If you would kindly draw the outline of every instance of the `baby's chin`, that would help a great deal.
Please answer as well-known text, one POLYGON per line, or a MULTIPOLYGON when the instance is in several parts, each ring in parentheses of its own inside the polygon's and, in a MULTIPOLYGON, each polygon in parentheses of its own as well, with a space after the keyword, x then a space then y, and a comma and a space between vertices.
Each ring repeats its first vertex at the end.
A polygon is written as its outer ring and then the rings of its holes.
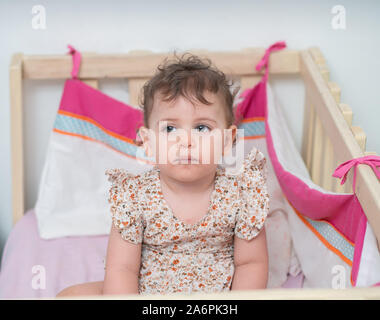
POLYGON ((168 175, 173 178, 177 180, 185 182, 189 182, 197 180, 201 178, 215 170, 215 165, 191 163, 187 164, 183 163, 176 163, 172 164, 168 164, 158 167, 168 175))

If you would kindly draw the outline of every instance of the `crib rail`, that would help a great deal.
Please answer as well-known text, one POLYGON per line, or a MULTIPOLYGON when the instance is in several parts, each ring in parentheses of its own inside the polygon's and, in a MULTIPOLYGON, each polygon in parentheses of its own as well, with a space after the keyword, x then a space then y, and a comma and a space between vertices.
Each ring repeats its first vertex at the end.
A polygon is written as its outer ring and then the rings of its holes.
MULTIPOLYGON (((365 151, 365 133, 357 126, 352 126, 352 112, 349 106, 340 102, 340 87, 335 83, 330 81, 326 61, 317 47, 301 51, 287 49, 272 53, 270 57, 269 74, 300 74, 304 80, 306 93, 305 97, 304 130, 302 146, 302 155, 313 181, 328 190, 339 192, 351 192, 352 178, 351 172, 344 187, 340 187, 338 179, 331 177, 333 171, 341 162, 370 153, 365 151)), ((13 220, 15 224, 25 213, 24 197, 23 112, 22 103, 24 79, 69 79, 72 65, 71 55, 25 55, 18 53, 13 55, 10 67, 10 82, 12 169, 12 190, 13 220)), ((152 76, 156 67, 169 54, 155 53, 147 51, 135 51, 125 54, 98 54, 89 52, 82 54, 82 62, 79 74, 80 79, 97 89, 101 79, 110 78, 128 78, 129 94, 129 103, 133 106, 137 106, 140 89, 147 79, 152 76)), ((242 89, 251 87, 261 79, 262 73, 255 70, 255 66, 265 52, 265 48, 249 48, 236 52, 214 52, 203 50, 188 50, 191 52, 211 59, 215 65, 227 74, 237 78, 240 82, 242 89)), ((358 166, 356 193, 378 240, 380 238, 380 184, 369 166, 358 166)))
MULTIPOLYGON (((157 66, 169 55, 165 53, 155 53, 148 51, 133 51, 127 54, 107 54, 85 53, 80 69, 80 77, 97 79, 108 78, 126 78, 130 79, 139 78, 148 78, 153 76, 157 66)), ((206 56, 212 60, 221 70, 228 74, 243 76, 257 75, 263 73, 255 71, 255 66, 260 60, 266 49, 254 48, 248 48, 237 52, 215 52, 203 50, 191 50, 191 52, 200 56, 206 56)), ((64 79, 69 78, 72 66, 71 55, 30 55, 28 56, 23 56, 23 77, 26 79, 64 79)), ((297 50, 287 50, 271 57, 270 68, 270 72, 274 74, 290 74, 299 73, 299 62, 297 50)))
POLYGON ((272 289, 250 290, 240 290, 217 293, 202 293, 182 294, 178 293, 161 295, 154 294, 148 295, 118 295, 82 296, 60 297, 55 299, 62 300, 70 299, 91 300, 95 299, 98 300, 189 300, 187 301, 196 300, 317 300, 380 300, 380 287, 373 287, 371 288, 359 288, 335 289, 306 289, 302 288, 292 289, 272 289))

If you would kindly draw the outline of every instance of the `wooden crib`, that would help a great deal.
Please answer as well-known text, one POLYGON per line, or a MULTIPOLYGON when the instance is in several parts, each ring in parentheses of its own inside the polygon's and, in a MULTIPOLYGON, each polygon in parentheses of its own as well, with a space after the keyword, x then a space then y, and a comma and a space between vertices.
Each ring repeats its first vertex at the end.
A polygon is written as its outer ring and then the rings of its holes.
MULTIPOLYGON (((349 173, 347 181, 344 186, 340 186, 340 180, 332 177, 332 173, 337 166, 346 160, 376 153, 366 151, 366 135, 360 127, 352 125, 353 114, 351 108, 340 100, 341 91, 338 85, 330 80, 328 67, 322 54, 318 48, 314 47, 306 50, 287 50, 271 53, 269 74, 293 75, 298 73, 303 79, 305 86, 305 102, 302 144, 302 156, 312 179, 316 183, 329 191, 351 193, 353 171, 349 173)), ((11 139, 12 153, 12 189, 13 223, 17 222, 25 213, 24 202, 25 197, 24 170, 23 113, 23 79, 69 79, 73 60, 70 55, 26 55, 18 53, 13 55, 10 67, 11 139)), ((133 51, 126 54, 107 54, 83 53, 79 79, 98 89, 98 81, 107 78, 119 78, 128 79, 130 105, 134 106, 138 105, 138 98, 141 87, 153 74, 157 66, 168 55, 163 53, 154 53, 147 51, 133 51)), ((184 297, 180 295, 150 296, 119 296, 124 299, 267 299, 364 298, 380 298, 380 288, 355 288, 345 290, 321 289, 277 289, 255 290, 214 294, 196 294, 184 297)), ((191 52, 211 59, 215 65, 227 74, 239 79, 242 89, 254 86, 262 78, 262 73, 255 70, 255 66, 264 54, 265 48, 249 48, 235 52, 218 52, 191 50, 191 52)), ((357 167, 356 193, 379 243, 380 239, 380 184, 375 174, 369 166, 362 165, 357 167)), ((115 298, 114 297, 82 297, 80 298, 115 298)))

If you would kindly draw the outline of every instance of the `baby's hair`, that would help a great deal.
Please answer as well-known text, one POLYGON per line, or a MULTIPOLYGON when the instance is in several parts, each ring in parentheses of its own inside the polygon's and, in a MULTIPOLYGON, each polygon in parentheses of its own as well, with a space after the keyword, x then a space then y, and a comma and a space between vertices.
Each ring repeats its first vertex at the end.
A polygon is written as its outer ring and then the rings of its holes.
MULTIPOLYGON (((224 73, 212 65, 211 59, 202 59, 195 55, 188 52, 183 53, 179 58, 174 50, 174 59, 165 58, 161 65, 158 66, 156 72, 152 78, 145 83, 139 96, 139 107, 143 110, 144 118, 144 126, 149 128, 149 118, 152 112, 155 94, 159 92, 162 96, 163 101, 171 101, 176 99, 177 97, 182 96, 190 101, 194 99, 206 105, 212 104, 204 96, 205 91, 217 94, 222 98, 224 112, 226 116, 227 128, 235 122, 234 109, 234 101, 239 89, 235 84, 232 79, 228 79, 224 73)), ((135 144, 142 145, 142 141, 134 140, 135 144)))

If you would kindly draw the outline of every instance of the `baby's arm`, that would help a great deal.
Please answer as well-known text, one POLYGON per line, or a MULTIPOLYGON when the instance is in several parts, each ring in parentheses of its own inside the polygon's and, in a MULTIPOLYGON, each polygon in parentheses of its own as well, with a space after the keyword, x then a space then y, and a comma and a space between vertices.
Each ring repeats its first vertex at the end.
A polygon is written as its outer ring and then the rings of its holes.
POLYGON ((268 276, 268 256, 265 232, 265 228, 264 226, 258 235, 250 240, 242 239, 236 236, 234 238, 234 259, 235 271, 232 283, 231 290, 245 290, 262 289, 266 288, 268 276))
POLYGON ((141 243, 135 244, 125 240, 121 237, 119 232, 113 224, 112 225, 108 245, 106 261, 106 267, 103 291, 103 295, 112 294, 139 294, 138 285, 138 279, 141 261, 141 243))

